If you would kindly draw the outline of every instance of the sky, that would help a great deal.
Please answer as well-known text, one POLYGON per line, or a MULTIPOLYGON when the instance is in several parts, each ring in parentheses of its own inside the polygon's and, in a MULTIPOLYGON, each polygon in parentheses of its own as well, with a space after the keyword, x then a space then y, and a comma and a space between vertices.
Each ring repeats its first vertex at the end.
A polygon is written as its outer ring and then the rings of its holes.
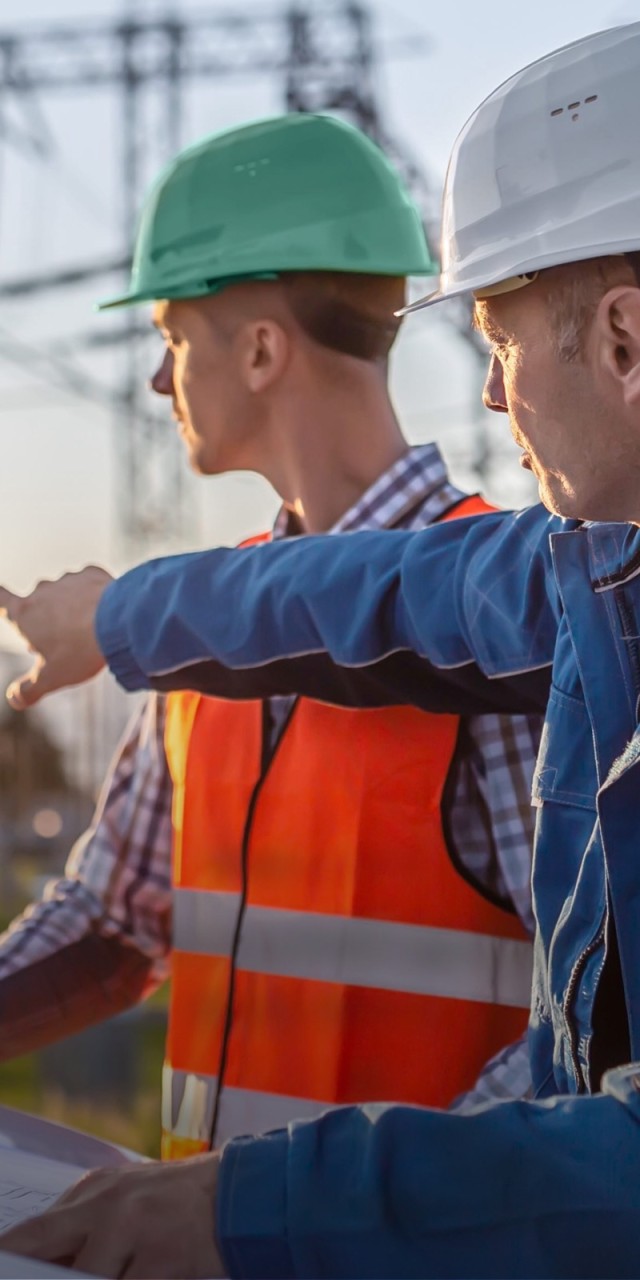
MULTIPOLYGON (((105 385, 118 385, 118 354, 89 355, 77 349, 77 335, 104 332, 114 321, 94 314, 97 285, 10 303, 0 302, 0 580, 17 590, 27 590, 34 581, 95 560, 118 570, 139 557, 119 544, 115 516, 118 480, 114 410, 72 394, 53 379, 42 352, 55 347, 59 361, 70 355, 105 385)), ((382 62, 376 84, 389 131, 412 153, 439 191, 454 136, 480 100, 512 72, 553 48, 593 31, 640 18, 640 4, 619 0, 536 0, 535 4, 488 6, 469 0, 427 5, 424 0, 370 0, 382 62)), ((116 166, 121 137, 116 97, 112 90, 39 95, 35 137, 47 139, 48 155, 41 159, 0 136, 0 281, 122 253, 120 198, 116 166)), ((439 439, 456 478, 475 487, 468 463, 472 432, 485 425, 498 458, 488 485, 489 496, 515 506, 531 497, 503 420, 491 421, 476 408, 482 373, 468 346, 442 316, 423 315, 408 319, 393 363, 391 388, 410 440, 439 439)), ((188 480, 194 523, 186 545, 195 547, 230 541, 264 526, 275 510, 275 499, 263 482, 246 474, 228 479, 188 480)), ((184 145, 205 133, 283 110, 280 79, 255 73, 238 79, 191 90, 182 141, 184 145)), ((134 0, 22 0, 14 13, 6 0, 0 7, 0 32, 33 33, 39 26, 115 19, 135 9, 134 0)), ((231 5, 172 0, 173 13, 228 13, 231 5)), ((279 6, 260 0, 245 0, 242 11, 255 14, 256 26, 279 6)), ((167 13, 162 2, 138 0, 138 13, 167 13)), ((16 126, 23 122, 9 103, 9 117, 16 126)), ((168 412, 159 429, 173 431, 168 412)), ((101 294, 119 282, 100 281, 101 294)))

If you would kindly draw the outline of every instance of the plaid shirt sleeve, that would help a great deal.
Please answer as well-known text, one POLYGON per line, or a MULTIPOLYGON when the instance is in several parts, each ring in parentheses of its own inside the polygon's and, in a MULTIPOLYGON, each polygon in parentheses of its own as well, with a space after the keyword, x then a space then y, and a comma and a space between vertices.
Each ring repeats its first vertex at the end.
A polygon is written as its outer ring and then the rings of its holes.
MULTIPOLYGON (((498 897, 511 901, 529 935, 534 934, 531 887, 531 856, 535 815, 531 802, 531 785, 541 731, 540 717, 487 715, 465 719, 461 724, 458 748, 452 767, 450 798, 448 808, 448 831, 454 854, 474 879, 498 897)), ((472 1089, 457 1099, 452 1106, 453 1110, 466 1111, 480 1103, 503 1101, 530 1096, 532 1085, 527 1039, 525 1034, 521 1039, 505 1048, 486 1064, 472 1089)))
POLYGON ((499 1052, 487 1063, 472 1089, 456 1098, 449 1109, 460 1113, 466 1112, 479 1104, 506 1101, 531 1097, 533 1092, 527 1036, 526 1032, 522 1037, 499 1052))
POLYGON ((512 904, 529 934, 534 932, 531 891, 531 857, 536 813, 531 804, 531 789, 542 725, 541 717, 487 714, 462 720, 457 751, 452 766, 447 808, 449 842, 453 852, 471 876, 495 896, 512 904))
POLYGON ((118 939, 153 961, 152 983, 162 982, 168 971, 167 957, 171 942, 171 810, 172 788, 163 742, 165 705, 160 697, 149 698, 130 724, 112 763, 90 828, 78 839, 69 857, 63 878, 47 885, 42 900, 26 910, 0 937, 0 979, 52 956, 91 932, 118 939))

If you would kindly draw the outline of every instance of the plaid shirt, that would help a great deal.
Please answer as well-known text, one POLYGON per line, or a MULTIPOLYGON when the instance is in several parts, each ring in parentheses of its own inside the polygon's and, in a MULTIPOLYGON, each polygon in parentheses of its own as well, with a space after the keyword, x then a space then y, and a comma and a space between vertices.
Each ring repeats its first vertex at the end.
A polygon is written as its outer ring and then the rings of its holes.
MULTIPOLYGON (((164 748, 165 700, 153 695, 135 716, 116 754, 89 830, 77 841, 69 857, 64 878, 47 886, 42 901, 27 910, 0 939, 0 980, 48 958, 94 931, 132 946, 152 961, 151 985, 160 983, 168 974, 171 939, 171 783, 164 748)), ((464 718, 442 808, 453 858, 467 877, 480 883, 495 897, 510 900, 529 932, 533 930, 530 883, 533 814, 529 794, 541 727, 537 717, 486 715, 464 718)), ((420 530, 438 519, 465 496, 451 484, 437 446, 430 444, 412 448, 375 482, 333 528, 330 533, 389 528, 420 530)), ((466 1095, 463 1103, 525 1094, 529 1084, 527 1052, 521 1043, 504 1051, 484 1072, 472 1094, 466 1095)), ((282 724, 285 699, 271 700, 274 734, 282 724)), ((274 538, 289 535, 290 519, 283 509, 275 525, 274 538)))

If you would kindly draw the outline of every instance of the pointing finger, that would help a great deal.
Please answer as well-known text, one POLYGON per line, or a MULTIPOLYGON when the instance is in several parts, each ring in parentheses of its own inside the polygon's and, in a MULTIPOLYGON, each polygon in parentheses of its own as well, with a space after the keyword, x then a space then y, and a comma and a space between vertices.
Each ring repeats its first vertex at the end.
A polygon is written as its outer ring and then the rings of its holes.
POLYGON ((20 711, 27 709, 28 704, 22 693, 19 682, 13 682, 8 688, 6 692, 6 697, 13 710, 20 711))
POLYGON ((6 694, 7 700, 15 711, 22 711, 36 704, 44 695, 57 689, 60 685, 56 681, 51 669, 40 658, 27 673, 11 683, 6 694))

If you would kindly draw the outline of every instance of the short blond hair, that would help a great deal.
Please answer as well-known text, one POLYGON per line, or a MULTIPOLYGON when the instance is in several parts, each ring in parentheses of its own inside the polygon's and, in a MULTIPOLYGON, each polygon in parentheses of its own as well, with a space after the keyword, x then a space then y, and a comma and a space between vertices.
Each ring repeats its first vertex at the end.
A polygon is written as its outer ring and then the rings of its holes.
POLYGON ((406 284, 405 278, 368 274, 326 271, 282 273, 280 278, 290 310, 302 330, 314 341, 339 353, 374 362, 386 362, 402 321, 394 314, 404 305, 406 284))
POLYGON ((227 335, 249 318, 255 318, 265 306, 282 320, 283 309, 278 310, 278 303, 284 304, 284 312, 305 336, 322 348, 384 367, 401 325, 401 320, 395 313, 404 305, 406 286, 405 277, 343 272, 282 272, 270 280, 233 280, 221 296, 231 294, 237 305, 225 316, 219 314, 218 293, 194 300, 208 311, 212 324, 227 335))

